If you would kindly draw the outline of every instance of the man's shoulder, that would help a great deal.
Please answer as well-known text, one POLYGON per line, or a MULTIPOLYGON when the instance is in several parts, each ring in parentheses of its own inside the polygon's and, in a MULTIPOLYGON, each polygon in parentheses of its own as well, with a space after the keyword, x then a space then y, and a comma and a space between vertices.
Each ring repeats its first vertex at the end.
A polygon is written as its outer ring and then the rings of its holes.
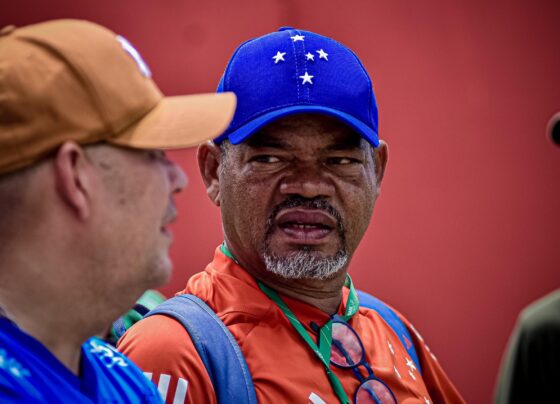
POLYGON ((2 400, 12 399, 16 400, 38 398, 42 397, 40 390, 36 387, 38 381, 65 382, 64 374, 58 374, 56 366, 47 366, 56 364, 54 358, 43 345, 23 332, 14 324, 5 318, 0 318, 0 396, 2 400), (46 365, 49 371, 45 373, 46 365))
POLYGON ((82 347, 83 360, 82 361, 82 383, 91 386, 95 386, 98 392, 97 396, 106 398, 127 397, 134 401, 135 397, 147 402, 160 402, 159 395, 154 385, 150 382, 139 368, 129 359, 109 344, 96 337, 92 337, 85 342, 82 347))
POLYGON ((179 321, 166 315, 156 314, 145 318, 135 324, 122 336, 117 345, 119 351, 127 355, 133 350, 135 352, 146 350, 147 351, 153 351, 157 349, 159 355, 167 353, 174 354, 176 350, 188 344, 190 337, 186 330, 179 321))
POLYGON ((189 391, 190 402, 216 402, 212 393, 213 387, 207 371, 190 336, 180 322, 168 316, 156 314, 143 319, 132 326, 121 338, 118 343, 118 349, 136 363, 158 387, 162 393, 168 400, 181 402, 189 391))
POLYGON ((0 401, 80 401, 94 397, 101 401, 109 398, 128 402, 141 400, 149 402, 161 402, 155 388, 135 365, 109 345, 97 338, 91 338, 82 345, 81 378, 76 377, 38 341, 24 333, 12 324, 4 324, 0 329, 0 401))
POLYGON ((40 397, 35 394, 34 389, 29 389, 33 384, 34 377, 36 377, 34 369, 29 366, 30 365, 21 359, 21 354, 25 347, 16 347, 12 343, 11 346, 6 346, 0 331, 0 400, 20 400, 25 398, 40 397))

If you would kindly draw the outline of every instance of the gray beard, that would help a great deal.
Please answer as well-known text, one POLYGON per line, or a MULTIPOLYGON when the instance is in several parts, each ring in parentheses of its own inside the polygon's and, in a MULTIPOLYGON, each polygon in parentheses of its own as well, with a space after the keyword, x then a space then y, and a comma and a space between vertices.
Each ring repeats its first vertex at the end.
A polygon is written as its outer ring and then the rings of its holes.
POLYGON ((346 247, 345 229, 341 215, 326 199, 320 198, 307 199, 297 195, 292 195, 274 208, 268 219, 264 247, 263 258, 268 271, 284 278, 289 279, 313 279, 324 280, 332 277, 347 264, 349 258, 346 247), (279 212, 285 208, 292 208, 299 207, 311 209, 319 209, 324 210, 336 218, 337 226, 336 230, 339 236, 340 242, 339 248, 335 255, 331 257, 321 257, 318 252, 314 251, 309 247, 304 247, 284 257, 279 257, 273 254, 270 248, 270 237, 274 230, 273 220, 279 212))
POLYGON ((302 250, 292 253, 285 257, 277 257, 273 255, 267 250, 264 254, 264 259, 266 267, 268 271, 287 279, 310 279, 325 280, 330 278, 346 265, 348 261, 348 254, 344 249, 340 249, 333 257, 320 257, 316 255, 311 251, 302 250))

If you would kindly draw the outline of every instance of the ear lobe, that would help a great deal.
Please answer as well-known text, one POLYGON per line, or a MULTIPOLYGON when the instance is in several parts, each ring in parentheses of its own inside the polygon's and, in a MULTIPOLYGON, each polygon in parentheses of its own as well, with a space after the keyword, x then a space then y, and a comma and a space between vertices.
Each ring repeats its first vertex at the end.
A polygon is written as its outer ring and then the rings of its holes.
POLYGON ((220 147, 209 141, 200 145, 197 151, 197 159, 201 176, 205 185, 208 197, 216 206, 220 206, 219 168, 221 163, 221 152, 220 147))
POLYGON ((379 146, 373 150, 374 154, 375 164, 375 171, 377 182, 377 189, 379 189, 384 176, 385 171, 388 159, 388 147, 385 141, 381 140, 379 142, 379 146))
POLYGON ((54 158, 54 171, 56 180, 57 192, 71 210, 82 220, 88 218, 91 212, 90 201, 90 174, 87 169, 88 161, 83 149, 74 142, 65 142, 58 150, 54 158))

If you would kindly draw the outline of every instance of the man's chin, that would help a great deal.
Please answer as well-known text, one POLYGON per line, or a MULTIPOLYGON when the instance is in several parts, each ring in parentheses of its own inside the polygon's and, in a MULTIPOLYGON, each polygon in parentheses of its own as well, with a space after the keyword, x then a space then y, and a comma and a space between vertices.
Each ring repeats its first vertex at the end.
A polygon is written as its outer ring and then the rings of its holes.
POLYGON ((330 255, 325 256, 323 252, 311 250, 302 249, 280 256, 268 251, 264 253, 264 259, 267 270, 272 273, 287 279, 312 279, 325 280, 333 277, 348 263, 348 256, 346 252, 342 250, 330 255))
POLYGON ((151 284, 150 289, 160 287, 166 284, 170 281, 173 269, 172 263, 169 257, 164 257, 158 264, 152 272, 151 284))
POLYGON ((342 249, 340 242, 332 243, 320 243, 316 244, 300 243, 295 243, 271 242, 265 248, 268 253, 276 257, 283 258, 289 258, 301 253, 305 253, 310 255, 319 259, 327 259, 336 256, 342 249))

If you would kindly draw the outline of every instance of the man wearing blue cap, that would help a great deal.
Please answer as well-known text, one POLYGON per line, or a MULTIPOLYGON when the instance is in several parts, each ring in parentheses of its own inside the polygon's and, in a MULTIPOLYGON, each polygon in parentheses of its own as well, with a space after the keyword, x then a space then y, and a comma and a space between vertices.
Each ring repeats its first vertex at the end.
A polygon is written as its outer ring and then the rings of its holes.
POLYGON ((182 295, 175 298, 132 327, 120 342, 120 348, 138 363, 157 384, 168 402, 336 402, 395 403, 401 401, 455 403, 462 399, 419 334, 406 319, 370 295, 356 291, 347 272, 349 263, 369 224, 387 161, 387 145, 378 139, 377 107, 369 75, 353 52, 336 41, 310 32, 287 28, 244 43, 234 53, 219 84, 218 92, 233 91, 238 97, 238 110, 225 134, 198 148, 199 167, 210 198, 221 210, 225 240, 204 272, 191 277, 182 295))

